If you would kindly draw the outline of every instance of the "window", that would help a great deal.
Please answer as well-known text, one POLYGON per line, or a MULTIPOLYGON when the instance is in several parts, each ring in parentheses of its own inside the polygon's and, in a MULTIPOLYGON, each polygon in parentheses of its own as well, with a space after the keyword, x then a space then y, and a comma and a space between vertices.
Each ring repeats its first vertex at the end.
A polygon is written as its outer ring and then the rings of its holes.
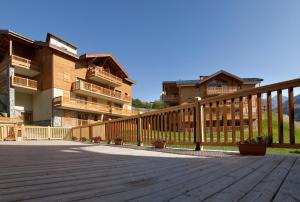
POLYGON ((63 72, 63 81, 66 82, 70 82, 70 74, 65 72, 63 72))
POLYGON ((197 93, 201 92, 200 91, 200 87, 198 87, 200 86, 196 87, 194 91, 197 93))

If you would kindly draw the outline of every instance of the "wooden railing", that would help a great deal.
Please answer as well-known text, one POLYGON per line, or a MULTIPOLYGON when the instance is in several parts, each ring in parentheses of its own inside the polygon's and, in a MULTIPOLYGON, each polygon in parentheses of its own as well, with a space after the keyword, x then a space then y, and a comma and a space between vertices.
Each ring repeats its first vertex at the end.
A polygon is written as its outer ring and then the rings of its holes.
MULTIPOLYGON (((137 114, 138 112, 134 110, 128 110, 121 108, 116 107, 112 107, 109 105, 102 104, 95 102, 72 98, 65 96, 61 96, 53 98, 53 106, 56 107, 61 107, 70 108, 82 111, 91 112, 105 113, 110 114, 122 116, 129 116, 137 114)), ((80 125, 86 125, 91 124, 86 120, 82 120, 77 124, 80 125)))
POLYGON ((79 99, 72 98, 64 96, 61 96, 53 98, 53 106, 56 107, 63 107, 75 109, 89 112, 95 111, 94 112, 110 113, 111 111, 111 109, 109 105, 106 105, 94 102, 87 101, 79 99))
POLYGON ((39 69, 39 64, 36 62, 32 60, 27 59, 19 56, 13 55, 12 55, 10 59, 10 61, 11 65, 20 67, 24 68, 29 69, 39 70, 40 68, 39 69))
POLYGON ((0 117, 0 123, 3 124, 14 124, 20 122, 22 122, 22 119, 18 118, 3 117, 0 117))
POLYGON ((236 92, 239 89, 236 87, 228 86, 230 87, 207 87, 207 95, 225 94, 236 92))
POLYGON ((12 76, 12 85, 15 86, 23 87, 33 89, 33 90, 37 90, 38 86, 37 81, 26 78, 21 77, 17 76, 12 76))
POLYGON ((58 140, 71 139, 70 136, 70 128, 54 127, 49 127, 31 126, 24 126, 24 129, 23 140, 58 140))
POLYGON ((164 95, 162 96, 164 101, 179 101, 179 95, 164 95))
POLYGON ((149 143, 157 139, 165 139, 172 145, 176 145, 195 144, 197 150, 202 145, 235 145, 239 141, 244 141, 248 138, 254 138, 258 136, 265 136, 269 146, 278 147, 300 147, 300 134, 295 135, 294 93, 294 88, 300 87, 300 79, 292 80, 268 85, 252 89, 245 89, 234 93, 208 98, 201 100, 196 98, 195 103, 186 105, 167 108, 161 110, 148 112, 134 116, 125 118, 112 120, 94 125, 84 126, 88 128, 91 127, 91 130, 79 130, 81 127, 73 128, 73 130, 81 131, 80 134, 89 136, 93 135, 90 131, 98 125, 104 125, 105 129, 104 133, 106 140, 112 140, 117 136, 122 136, 126 142, 149 143), (282 93, 286 89, 288 96, 288 114, 289 118, 287 124, 283 119, 283 110, 282 93), (273 112, 272 100, 272 94, 277 96, 277 113, 273 112), (262 107, 262 99, 266 97, 267 107, 267 111, 263 116, 262 107), (235 113, 238 109, 240 116, 235 113), (254 108, 256 112, 256 117, 254 117, 254 108), (203 109, 207 109, 205 114, 203 109))
POLYGON ((80 80, 75 82, 72 85, 72 89, 73 91, 80 90, 88 91, 88 92, 106 96, 120 100, 127 101, 125 102, 130 102, 132 97, 118 91, 113 90, 106 88, 90 83, 80 80))
POLYGON ((93 67, 89 67, 87 73, 87 77, 93 77, 93 76, 102 78, 110 82, 111 83, 113 83, 119 86, 122 85, 122 79, 108 72, 104 71, 102 67, 94 66, 93 67))

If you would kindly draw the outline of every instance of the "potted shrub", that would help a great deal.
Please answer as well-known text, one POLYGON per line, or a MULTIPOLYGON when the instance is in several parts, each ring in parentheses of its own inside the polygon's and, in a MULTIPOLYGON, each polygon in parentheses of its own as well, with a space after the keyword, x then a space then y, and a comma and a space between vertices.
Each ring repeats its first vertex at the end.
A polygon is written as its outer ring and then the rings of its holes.
POLYGON ((94 143, 100 143, 101 141, 101 137, 99 136, 95 136, 97 137, 92 137, 91 142, 94 143))
POLYGON ((87 140, 87 138, 83 137, 81 138, 81 142, 86 142, 87 140))
POLYGON ((165 140, 159 139, 155 141, 154 140, 153 144, 155 148, 159 148, 162 149, 166 148, 167 141, 165 140))
POLYGON ((119 137, 116 137, 114 141, 115 143, 115 145, 123 145, 123 138, 121 136, 117 136, 119 137))
POLYGON ((245 140, 244 142, 240 142, 238 143, 239 149, 241 155, 258 155, 262 156, 266 154, 266 142, 264 138, 262 137, 258 137, 255 139, 253 138, 245 140))
POLYGON ((77 137, 73 136, 72 139, 73 141, 77 141, 79 139, 77 137))

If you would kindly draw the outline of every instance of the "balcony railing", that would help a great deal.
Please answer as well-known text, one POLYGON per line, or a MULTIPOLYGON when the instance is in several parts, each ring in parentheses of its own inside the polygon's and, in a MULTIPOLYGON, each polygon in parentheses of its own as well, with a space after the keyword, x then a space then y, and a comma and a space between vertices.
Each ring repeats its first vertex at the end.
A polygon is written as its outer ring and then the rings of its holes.
POLYGON ((65 96, 61 96, 53 98, 53 106, 59 108, 71 109, 72 110, 88 112, 97 113, 103 113, 116 115, 123 116, 128 116, 137 114, 139 112, 132 110, 128 110, 121 108, 116 107, 112 107, 108 105, 98 103, 74 98, 70 98, 65 96))
POLYGON ((87 72, 87 77, 92 80, 98 81, 103 83, 106 84, 114 86, 121 86, 122 84, 122 79, 108 72, 104 71, 102 67, 94 66, 96 67, 89 67, 89 68, 87 72))
POLYGON ((36 80, 32 80, 30 79, 17 76, 12 76, 11 82, 12 80, 12 86, 26 88, 26 89, 37 90, 38 88, 38 84, 36 80))
POLYGON ((72 85, 72 91, 76 92, 77 91, 81 91, 88 92, 88 94, 92 94, 100 96, 105 98, 109 100, 114 99, 123 102, 130 102, 131 100, 131 96, 129 96, 118 91, 113 90, 106 88, 90 83, 81 80, 74 82, 72 85))
POLYGON ((179 95, 163 95, 163 100, 166 101, 179 101, 179 95))
POLYGON ((207 95, 211 95, 224 94, 232 93, 237 91, 238 89, 239 88, 233 86, 231 87, 208 87, 207 90, 207 95))
POLYGON ((133 110, 129 110, 121 108, 116 107, 112 107, 112 111, 111 109, 113 115, 129 116, 134 115, 136 115, 140 112, 133 110))
POLYGON ((111 109, 109 105, 106 105, 94 102, 87 101, 79 99, 71 98, 64 96, 58 96, 60 97, 55 97, 53 100, 53 106, 56 107, 68 108, 72 109, 76 109, 82 111, 91 112, 110 113, 111 111, 111 109))
POLYGON ((12 55, 10 59, 10 61, 11 65, 23 68, 30 69, 39 70, 39 64, 36 62, 32 60, 27 59, 19 56, 13 55, 12 55))

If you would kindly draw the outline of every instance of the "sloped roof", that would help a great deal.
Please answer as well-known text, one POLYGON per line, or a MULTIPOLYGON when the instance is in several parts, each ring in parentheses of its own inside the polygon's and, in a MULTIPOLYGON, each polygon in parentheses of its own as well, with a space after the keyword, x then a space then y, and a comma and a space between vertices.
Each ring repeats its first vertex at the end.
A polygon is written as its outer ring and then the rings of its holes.
MULTIPOLYGON (((126 71, 125 70, 112 55, 112 54, 105 53, 103 54, 85 54, 80 56, 80 59, 86 59, 101 58, 110 58, 116 65, 121 71, 127 79, 128 77, 128 75, 126 71)), ((129 78, 128 81, 134 83, 134 81, 130 80, 129 78)))
POLYGON ((176 81, 163 81, 163 84, 169 84, 184 85, 194 85, 198 83, 200 81, 198 80, 178 80, 176 81))
POLYGON ((223 70, 221 70, 211 75, 206 77, 201 80, 200 80, 199 84, 203 83, 221 74, 224 74, 242 83, 243 83, 243 80, 239 77, 223 70))

